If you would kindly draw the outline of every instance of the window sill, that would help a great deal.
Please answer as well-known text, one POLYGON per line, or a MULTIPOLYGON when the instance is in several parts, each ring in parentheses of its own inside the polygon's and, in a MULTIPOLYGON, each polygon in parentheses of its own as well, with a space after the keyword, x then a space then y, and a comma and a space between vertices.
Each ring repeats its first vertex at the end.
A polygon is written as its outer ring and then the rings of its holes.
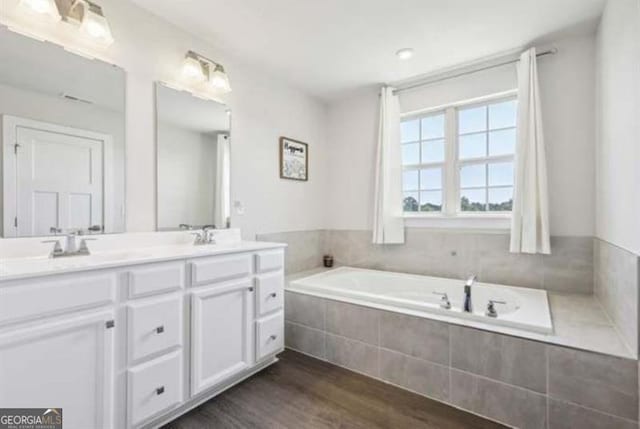
POLYGON ((449 216, 438 214, 404 214, 405 224, 408 227, 446 229, 477 230, 492 230, 498 232, 502 232, 509 231, 511 222, 511 215, 503 213, 496 213, 494 214, 462 214, 455 216, 449 216))

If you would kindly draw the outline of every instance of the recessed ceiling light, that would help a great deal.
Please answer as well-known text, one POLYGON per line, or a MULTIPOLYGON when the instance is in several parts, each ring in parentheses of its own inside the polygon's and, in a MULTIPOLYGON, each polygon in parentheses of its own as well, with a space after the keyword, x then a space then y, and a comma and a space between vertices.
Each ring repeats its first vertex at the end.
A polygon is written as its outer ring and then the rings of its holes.
POLYGON ((397 51, 396 54, 397 57, 402 60, 406 60, 412 58, 414 54, 414 50, 411 48, 404 48, 397 51))

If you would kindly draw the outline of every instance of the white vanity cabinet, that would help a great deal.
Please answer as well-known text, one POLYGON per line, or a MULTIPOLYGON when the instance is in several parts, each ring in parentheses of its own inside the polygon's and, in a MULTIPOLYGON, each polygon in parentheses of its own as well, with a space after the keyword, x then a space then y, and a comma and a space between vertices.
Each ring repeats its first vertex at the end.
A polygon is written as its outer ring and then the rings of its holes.
POLYGON ((192 292, 191 330, 192 350, 191 357, 191 394, 196 395, 245 370, 252 366, 254 358, 253 340, 254 336, 253 323, 253 301, 254 289, 251 278, 211 286, 192 292))
POLYGON ((90 290, 78 289, 82 282, 75 276, 56 276, 51 279, 18 282, 7 287, 0 288, 0 300, 3 304, 3 315, 0 327, 0 403, 3 408, 63 408, 64 428, 112 428, 114 419, 114 390, 115 312, 113 308, 115 297, 115 278, 112 274, 87 275, 85 286, 90 290), (79 293, 74 296, 66 296, 75 292, 79 293))
POLYGON ((232 385, 276 361, 275 355, 283 350, 284 319, 283 315, 284 265, 282 246, 260 244, 246 251, 138 264, 123 264, 103 269, 88 269, 78 272, 5 281, 0 278, 0 406, 20 408, 28 407, 63 407, 64 428, 129 429, 154 427, 167 422, 232 385))

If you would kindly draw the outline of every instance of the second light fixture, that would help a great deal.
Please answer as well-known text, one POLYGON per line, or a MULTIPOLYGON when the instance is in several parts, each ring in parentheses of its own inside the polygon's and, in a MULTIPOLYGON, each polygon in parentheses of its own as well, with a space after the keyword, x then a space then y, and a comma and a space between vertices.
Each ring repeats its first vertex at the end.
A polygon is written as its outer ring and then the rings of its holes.
POLYGON ((183 77, 190 83, 202 83, 215 92, 225 94, 231 92, 231 89, 228 77, 222 65, 211 60, 193 51, 188 51, 185 57, 183 65, 183 77))

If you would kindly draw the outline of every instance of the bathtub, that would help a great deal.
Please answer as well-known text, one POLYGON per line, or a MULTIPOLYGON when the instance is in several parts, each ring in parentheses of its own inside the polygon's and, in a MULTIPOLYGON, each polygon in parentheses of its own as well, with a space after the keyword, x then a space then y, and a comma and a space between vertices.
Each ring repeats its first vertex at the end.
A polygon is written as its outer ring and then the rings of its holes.
POLYGON ((395 311, 407 310, 455 319, 524 330, 544 334, 552 333, 553 329, 546 291, 526 288, 476 282, 472 287, 472 312, 462 312, 465 281, 442 278, 345 267, 340 268, 291 281, 288 287, 290 291, 314 295, 329 299, 344 300, 360 304, 383 308, 391 308, 395 311), (498 317, 485 316, 488 300, 503 301, 507 304, 495 304, 498 317), (451 306, 450 310, 441 308, 441 297, 437 293, 447 293, 451 306))

